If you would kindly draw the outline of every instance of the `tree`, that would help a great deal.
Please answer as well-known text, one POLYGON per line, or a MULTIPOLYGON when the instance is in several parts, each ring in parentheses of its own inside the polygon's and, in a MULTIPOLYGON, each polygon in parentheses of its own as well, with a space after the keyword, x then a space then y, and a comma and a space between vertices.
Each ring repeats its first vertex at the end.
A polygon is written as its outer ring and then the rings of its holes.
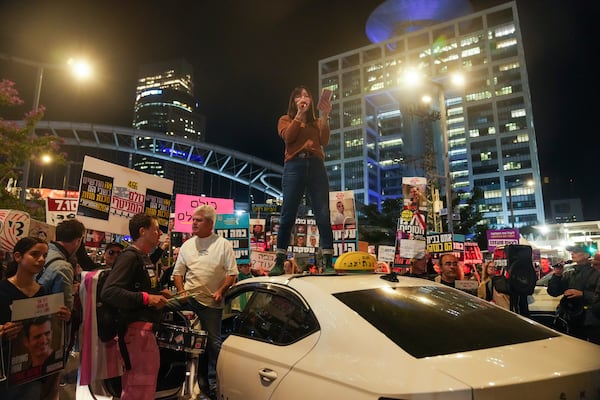
MULTIPOLYGON (((34 213, 32 217, 39 212, 39 204, 34 204, 30 207, 20 203, 14 195, 6 190, 7 184, 11 178, 16 182, 22 172, 22 167, 28 162, 35 162, 41 154, 48 154, 52 156, 53 160, 59 163, 64 162, 65 155, 59 152, 62 139, 56 136, 49 135, 37 136, 34 132, 34 127, 43 116, 45 110, 43 106, 25 114, 22 124, 11 121, 7 121, 0 117, 0 175, 0 208, 18 209, 34 213)), ((0 108, 16 106, 23 104, 14 83, 5 79, 0 81, 0 108)))
POLYGON ((359 238, 373 245, 394 245, 396 236, 397 222, 403 207, 403 199, 389 199, 383 202, 381 212, 375 204, 359 206, 359 222, 358 226, 359 234, 359 238))
MULTIPOLYGON (((466 199, 466 203, 460 207, 460 221, 457 222, 454 228, 455 233, 458 233, 473 237, 473 241, 477 242, 481 249, 487 249, 487 239, 486 232, 489 228, 488 223, 482 224, 480 223, 483 217, 482 213, 479 210, 479 204, 484 197, 484 193, 482 189, 478 187, 475 187, 472 192, 471 196, 466 199)), ((464 198, 464 192, 462 192, 460 197, 464 198)))

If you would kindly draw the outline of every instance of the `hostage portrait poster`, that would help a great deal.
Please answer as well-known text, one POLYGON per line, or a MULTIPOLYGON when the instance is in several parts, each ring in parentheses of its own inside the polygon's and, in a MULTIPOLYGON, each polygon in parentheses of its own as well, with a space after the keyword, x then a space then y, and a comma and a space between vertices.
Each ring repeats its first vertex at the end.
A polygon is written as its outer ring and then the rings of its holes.
POLYGON ((64 368, 66 345, 65 323, 57 317, 57 313, 64 302, 63 292, 49 295, 19 300, 15 300, 12 304, 12 321, 20 321, 23 327, 16 338, 10 342, 9 370, 8 377, 9 385, 20 385, 58 371, 64 368))

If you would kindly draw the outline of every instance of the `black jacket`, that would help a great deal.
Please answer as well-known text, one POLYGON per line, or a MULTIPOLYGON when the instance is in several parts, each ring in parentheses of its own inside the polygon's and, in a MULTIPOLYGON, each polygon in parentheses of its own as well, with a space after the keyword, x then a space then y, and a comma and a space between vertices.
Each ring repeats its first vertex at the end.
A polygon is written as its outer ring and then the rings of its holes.
POLYGON ((158 323, 161 319, 161 311, 144 305, 142 292, 153 294, 159 293, 157 280, 155 274, 155 266, 146 255, 132 247, 128 247, 118 257, 104 284, 100 295, 103 302, 119 309, 120 319, 128 323, 136 321, 144 321, 158 323))

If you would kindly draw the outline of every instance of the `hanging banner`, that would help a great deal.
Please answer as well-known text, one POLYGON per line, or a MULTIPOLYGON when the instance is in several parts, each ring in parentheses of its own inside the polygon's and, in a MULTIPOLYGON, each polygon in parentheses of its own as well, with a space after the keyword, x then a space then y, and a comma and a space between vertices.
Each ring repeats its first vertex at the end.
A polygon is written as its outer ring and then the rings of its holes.
POLYGON ((236 258, 236 262, 239 264, 248 264, 250 261, 250 253, 249 218, 248 214, 243 214, 239 215, 233 214, 218 214, 215 223, 215 233, 229 240, 233 247, 236 258))
POLYGON ((100 231, 128 235, 129 231, 128 224, 132 216, 139 213, 144 213, 157 217, 161 231, 166 234, 168 228, 173 186, 173 181, 120 166, 87 156, 85 156, 82 171, 77 212, 77 219, 87 226, 100 231))
POLYGON ((188 233, 192 232, 192 218, 194 210, 198 207, 204 205, 209 205, 213 207, 217 214, 234 214, 234 200, 232 199, 206 197, 204 196, 186 195, 178 194, 175 197, 175 218, 174 231, 179 232, 188 233))

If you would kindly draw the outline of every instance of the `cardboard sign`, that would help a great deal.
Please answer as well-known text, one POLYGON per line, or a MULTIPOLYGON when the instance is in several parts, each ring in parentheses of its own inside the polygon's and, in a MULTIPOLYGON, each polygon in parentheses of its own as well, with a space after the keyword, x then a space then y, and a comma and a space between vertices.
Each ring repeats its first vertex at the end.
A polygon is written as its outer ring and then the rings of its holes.
POLYGON ((0 212, 0 250, 8 252, 12 252, 15 244, 22 238, 28 236, 30 232, 30 216, 27 212, 16 210, 1 209, 0 212))

